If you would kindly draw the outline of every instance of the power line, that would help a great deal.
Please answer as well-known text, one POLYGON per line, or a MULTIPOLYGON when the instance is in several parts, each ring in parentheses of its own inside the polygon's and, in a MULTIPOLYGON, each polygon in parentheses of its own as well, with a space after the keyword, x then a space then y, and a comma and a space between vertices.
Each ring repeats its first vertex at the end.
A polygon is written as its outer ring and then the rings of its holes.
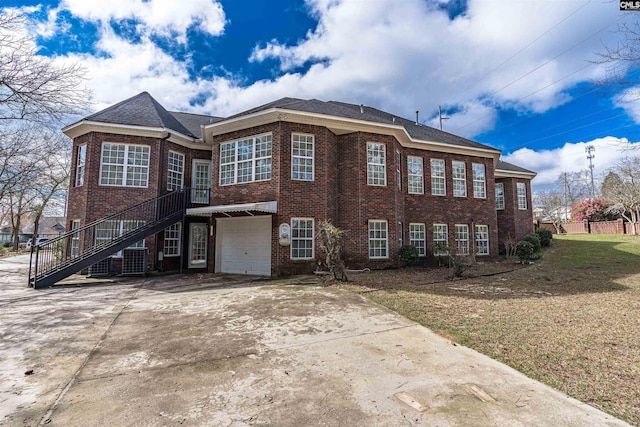
POLYGON ((508 62, 524 51, 560 25, 585 7, 593 0, 589 0, 585 3, 579 7, 567 16, 545 31, 539 36, 535 39, 520 49, 515 53, 501 63, 496 67, 484 75, 460 93, 452 103, 454 105, 459 102, 460 98, 476 85, 481 82, 485 80, 488 76, 492 74, 496 71, 500 69, 508 62))
MULTIPOLYGON (((506 85, 492 92, 485 97, 491 97, 495 95, 505 89, 509 87, 543 67, 547 65, 556 59, 572 50, 576 47, 600 33, 612 25, 616 23, 625 18, 625 14, 619 18, 611 22, 577 43, 574 44, 548 60, 539 65, 533 69, 517 78, 506 85)), ((458 130, 463 129, 474 122, 471 122, 466 124, 455 129, 455 131, 460 131, 458 130)), ((482 99, 478 99, 469 105, 474 105, 480 103, 482 99)))

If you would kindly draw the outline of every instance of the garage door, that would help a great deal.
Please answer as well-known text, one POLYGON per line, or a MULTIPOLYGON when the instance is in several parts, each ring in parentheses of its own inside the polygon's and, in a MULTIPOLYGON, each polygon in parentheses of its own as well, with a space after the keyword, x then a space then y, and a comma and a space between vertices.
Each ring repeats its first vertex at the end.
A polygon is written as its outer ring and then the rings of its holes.
POLYGON ((219 272, 271 276, 271 252, 272 216, 256 216, 254 217, 226 218, 217 220, 217 236, 216 240, 217 246, 217 260, 216 267, 219 272))

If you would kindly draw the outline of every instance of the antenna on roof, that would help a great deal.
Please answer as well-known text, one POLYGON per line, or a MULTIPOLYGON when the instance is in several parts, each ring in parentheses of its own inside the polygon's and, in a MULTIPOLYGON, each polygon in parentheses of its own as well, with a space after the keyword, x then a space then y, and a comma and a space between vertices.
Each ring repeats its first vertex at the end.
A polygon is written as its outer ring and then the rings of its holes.
POLYGON ((416 120, 415 124, 418 125, 419 125, 419 110, 416 110, 416 120))
POLYGON ((365 113, 364 112, 364 104, 361 104, 360 107, 361 114, 365 113))
POLYGON ((443 120, 447 120, 450 118, 448 117, 443 117, 442 114, 442 109, 440 105, 439 107, 439 116, 440 130, 443 130, 443 125, 442 127, 443 120))

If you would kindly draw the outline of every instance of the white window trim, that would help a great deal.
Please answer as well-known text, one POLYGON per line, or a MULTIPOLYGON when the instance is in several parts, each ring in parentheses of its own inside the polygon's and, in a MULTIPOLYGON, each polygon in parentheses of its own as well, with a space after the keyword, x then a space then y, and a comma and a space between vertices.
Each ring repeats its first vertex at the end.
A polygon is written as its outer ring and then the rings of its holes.
POLYGON ((209 193, 211 189, 211 177, 212 163, 210 160, 202 159, 192 159, 191 180, 191 201, 194 203, 205 204, 209 203, 210 194, 209 193), (207 165, 207 170, 206 187, 199 187, 197 184, 197 178, 196 174, 197 170, 197 165, 202 165, 203 164, 207 165), (204 194, 200 192, 204 190, 204 194), (203 197, 199 196, 203 195, 203 197))
POLYGON ((418 156, 407 156, 408 183, 407 184, 408 190, 408 194, 424 194, 424 162, 422 157, 418 156), (421 173, 419 174, 413 174, 410 172, 411 168, 409 166, 409 162, 412 160, 419 160, 420 167, 421 173), (412 178, 419 178, 420 182, 420 191, 412 191, 412 186, 411 184, 412 178))
POLYGON ((430 160, 431 188, 431 194, 435 196, 445 197, 447 193, 446 176, 446 161, 443 159, 439 159, 435 158, 430 160), (434 171, 433 164, 434 161, 441 162, 444 167, 443 171, 444 175, 442 177, 434 175, 434 171), (443 179, 443 192, 442 194, 434 192, 434 183, 433 185, 434 178, 443 179))
POLYGON ((291 134, 291 179, 295 181, 299 181, 312 182, 315 180, 315 135, 311 134, 299 133, 296 132, 291 134), (294 135, 302 136, 307 137, 311 137, 312 154, 311 157, 303 156, 299 156, 294 155, 294 141, 293 139, 294 135), (311 179, 294 178, 294 163, 293 159, 297 157, 301 159, 311 159, 311 179))
POLYGON ((527 201, 526 188, 526 184, 524 183, 517 182, 516 184, 516 188, 518 209, 521 210, 527 210, 527 201), (522 206, 520 202, 521 200, 520 187, 523 191, 522 196, 522 202, 523 200, 522 206))
POLYGON ((290 224, 291 230, 290 258, 292 260, 300 261, 301 260, 311 260, 315 259, 315 222, 314 218, 305 218, 299 217, 301 218, 295 217, 297 218, 291 218, 290 224), (296 239, 306 241, 311 240, 312 244, 311 249, 312 253, 310 257, 293 257, 293 240, 297 240, 293 238, 293 220, 302 221, 311 221, 312 229, 312 238, 298 238, 296 239))
POLYGON ((504 184, 502 183, 496 183, 495 185, 496 205, 496 210, 504 210, 505 208, 504 186, 504 184), (502 188, 501 193, 500 199, 498 196, 498 188, 502 188), (499 201, 501 201, 500 205, 499 201))
POLYGON ((409 244, 417 248, 419 252, 419 257, 426 257, 426 225, 423 223, 409 223, 409 244), (412 237, 415 235, 412 233, 416 232, 411 229, 416 226, 422 229, 417 231, 417 233, 422 233, 422 238, 417 239, 412 237), (421 247, 415 245, 414 242, 421 242, 421 247))
POLYGON ((456 254, 458 255, 462 255, 464 256, 469 255, 470 248, 469 243, 470 238, 469 233, 469 228, 468 224, 455 224, 455 234, 456 254), (466 239, 460 238, 458 238, 458 227, 460 227, 466 229, 466 239), (466 242, 466 252, 461 252, 459 246, 459 242, 466 242))
POLYGON ((185 154, 175 151, 169 150, 167 158, 167 190, 172 191, 179 190, 184 187, 184 181, 185 159, 185 154), (182 158, 182 169, 179 171, 171 170, 169 165, 171 165, 169 160, 172 154, 178 156, 182 158), (170 177, 172 173, 179 175, 179 184, 176 184, 178 188, 170 188, 171 186, 170 177))
POLYGON ((368 221, 368 228, 367 232, 368 242, 368 251, 369 259, 389 259, 389 229, 387 220, 377 219, 373 219, 368 221), (387 255, 381 256, 371 256, 371 241, 374 240, 380 241, 384 239, 378 238, 371 238, 370 234, 371 232, 371 227, 372 223, 385 223, 385 228, 386 236, 384 240, 385 242, 385 254, 387 255))
POLYGON ((84 185, 84 180, 86 168, 86 164, 87 144, 77 145, 76 160, 76 173, 74 185, 75 187, 79 187, 84 185), (84 156, 81 163, 81 158, 80 154, 84 149, 84 156), (80 168, 82 168, 81 174, 79 172, 80 168))
MULTIPOLYGON (((218 170, 218 185, 221 186, 240 185, 271 180, 273 175, 273 137, 271 132, 256 135, 252 135, 245 138, 238 138, 233 140, 222 142, 219 147, 218 170), (238 183, 238 160, 237 156, 238 150, 238 142, 248 140, 253 138, 253 153, 251 161, 252 163, 252 180, 238 183), (233 165, 235 165, 234 170, 234 177, 233 182, 222 184, 222 146, 230 144, 235 144, 235 148, 233 165), (271 154, 270 156, 255 158, 256 143, 256 139, 260 138, 266 136, 271 136, 271 154), (271 159, 271 172, 269 178, 255 180, 256 164, 256 160, 262 160, 265 159, 271 159)), ((226 163, 223 165, 229 165, 233 163, 226 163)))
POLYGON ((396 174, 397 186, 398 190, 402 191, 402 176, 401 169, 402 159, 402 155, 400 151, 396 151, 396 174))
POLYGON ((474 236, 475 234, 476 255, 481 256, 486 256, 490 255, 489 240, 489 232, 488 225, 475 225, 474 236), (480 228, 481 226, 486 232, 486 239, 479 239, 478 236, 478 228, 480 228), (478 243, 481 242, 486 242, 486 252, 484 253, 480 253, 478 247, 478 243))
MULTIPOLYGON (((149 145, 139 144, 129 144, 104 141, 101 146, 100 167, 99 186, 114 187, 143 188, 148 188, 149 184, 149 172, 151 161, 151 148, 149 145), (113 145, 121 145, 125 146, 125 150, 123 168, 122 184, 102 184, 102 175, 104 163, 103 164, 104 148, 106 144, 113 145), (127 185, 127 165, 129 147, 147 147, 149 154, 149 159, 146 168, 146 185, 142 186, 134 185, 127 185)), ((108 165, 116 165, 111 163, 108 165)))
POLYGON ((163 255, 166 259, 166 257, 178 257, 181 255, 182 229, 182 222, 177 222, 179 223, 174 224, 163 231, 163 255), (172 226, 177 226, 177 237, 173 237, 167 238, 165 234, 169 228, 174 227, 172 226), (176 242, 176 253, 167 253, 167 241, 176 242))
POLYGON ((387 184, 387 173, 386 169, 387 167, 386 144, 382 143, 372 142, 367 142, 367 150, 366 154, 367 158, 367 185, 372 186, 385 187, 387 184), (374 145, 383 147, 382 151, 383 161, 382 163, 371 163, 368 161, 369 153, 369 147, 374 145), (374 178, 370 176, 370 172, 369 165, 374 166, 382 166, 383 179, 383 183, 378 183, 372 184, 371 181, 374 178))
POLYGON ((473 162, 472 166, 473 192, 474 198, 485 199, 487 198, 486 175, 486 167, 484 164, 474 163, 473 162), (475 166, 481 166, 483 170, 483 179, 476 179, 475 166), (483 186, 483 195, 480 196, 476 194, 476 184, 481 182, 483 186))
MULTIPOLYGON (((73 259, 79 255, 80 245, 80 233, 76 233, 71 236, 70 247, 70 254, 73 259)), ((74 219, 71 223, 71 230, 69 231, 74 231, 81 228, 81 219, 74 219)))
POLYGON ((443 252, 438 251, 437 244, 439 242, 444 242, 448 248, 449 242, 449 232, 447 224, 439 223, 434 223, 433 226, 433 232, 434 254, 436 256, 440 256, 447 255, 448 251, 446 250, 443 252), (443 227, 445 232, 445 239, 436 239, 436 227, 443 227))
MULTIPOLYGON (((466 169, 466 163, 463 161, 452 161, 452 168, 453 190, 453 197, 467 197, 466 169), (456 177, 456 170, 455 165, 462 165, 462 177, 456 177), (456 193, 457 188, 456 187, 456 183, 462 183, 462 193, 456 193)), ((445 174, 446 177, 446 171, 445 174)))
MULTIPOLYGON (((125 227, 124 228, 125 222, 131 222, 135 221, 139 223, 138 228, 146 222, 143 220, 107 220, 110 221, 118 221, 118 235, 109 237, 111 238, 115 238, 123 235, 125 227)), ((132 245, 125 249, 139 249, 146 248, 146 239, 142 239, 136 242, 132 245)), ((122 258, 123 254, 122 250, 111 256, 111 258, 122 258)), ((98 238, 96 237, 93 239, 98 240, 98 238)), ((103 240, 109 240, 107 239, 100 239, 103 240)))

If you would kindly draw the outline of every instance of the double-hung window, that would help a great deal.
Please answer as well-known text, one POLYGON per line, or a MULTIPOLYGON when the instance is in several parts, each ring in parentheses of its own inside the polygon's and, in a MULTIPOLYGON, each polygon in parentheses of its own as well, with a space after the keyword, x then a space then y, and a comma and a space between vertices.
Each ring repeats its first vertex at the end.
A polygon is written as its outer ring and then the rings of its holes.
POLYGON ((272 135, 263 135, 227 143, 221 144, 220 149, 220 162, 219 181, 220 185, 227 185, 267 180, 271 179, 272 153, 272 135))
POLYGON ((448 254, 448 224, 433 224, 433 231, 434 251, 434 255, 439 256, 448 254))
MULTIPOLYGON (((109 243, 110 241, 138 228, 145 224, 145 220, 108 220, 96 224, 95 239, 96 246, 105 245, 109 243)), ((129 248, 145 248, 145 240, 143 239, 129 246, 129 248)), ((122 256, 122 251, 112 256, 118 258, 122 256)))
POLYGON ((489 242, 488 225, 475 225, 475 231, 476 253, 478 255, 489 255, 489 242))
POLYGON ((310 218, 292 218, 291 223, 291 252, 290 256, 292 260, 308 260, 314 258, 314 220, 310 218))
POLYGON ((473 176, 473 189, 475 198, 486 198, 486 184, 485 165, 481 164, 475 164, 475 162, 472 166, 473 176))
POLYGON ((455 234, 456 250, 458 255, 469 255, 469 229, 467 224, 455 224, 455 234))
POLYGON ((82 186, 84 183, 84 178, 86 163, 86 155, 87 145, 80 145, 77 149, 76 169, 75 182, 76 187, 82 186))
POLYGON ((172 191, 179 190, 183 187, 184 171, 184 155, 173 151, 169 151, 168 158, 167 190, 172 191))
POLYGON ((431 186, 433 195, 444 196, 446 195, 446 189, 445 166, 445 161, 441 159, 431 159, 431 186))
POLYGON ((517 183, 517 195, 518 209, 522 210, 526 210, 527 208, 527 204, 526 187, 525 183, 517 183))
POLYGON ((369 232, 369 258, 375 259, 384 258, 388 258, 388 225, 386 220, 369 220, 368 224, 369 232))
POLYGON ((380 143, 367 143, 367 180, 369 186, 386 186, 386 162, 385 145, 380 143))
POLYGON ((496 183, 495 186, 496 208, 498 210, 504 210, 505 208, 504 190, 504 186, 503 183, 496 183))
POLYGON ((453 195, 457 197, 467 197, 466 179, 466 172, 465 163, 462 161, 452 161, 453 188, 453 195))
POLYGON ((425 236, 426 238, 425 229, 425 224, 421 223, 409 223, 409 231, 410 245, 414 246, 418 251, 418 256, 426 256, 426 247, 425 236))
POLYGON ((164 239, 163 250, 164 256, 169 257, 174 257, 180 255, 180 250, 181 234, 182 224, 179 222, 168 227, 164 231, 164 239))
POLYGON ((292 134, 292 180, 309 181, 313 181, 314 177, 314 136, 310 135, 292 134))
POLYGON ((409 156, 407 158, 408 180, 408 194, 424 194, 423 157, 409 156))
MULTIPOLYGON (((71 238, 70 249, 70 254, 73 259, 79 255, 80 241, 80 232, 75 232, 77 233, 72 234, 71 238)), ((79 230, 80 226, 80 220, 73 220, 71 224, 71 231, 79 230)))
POLYGON ((111 186, 147 187, 148 183, 149 170, 150 146, 107 143, 103 143, 102 147, 100 181, 100 185, 111 186))

